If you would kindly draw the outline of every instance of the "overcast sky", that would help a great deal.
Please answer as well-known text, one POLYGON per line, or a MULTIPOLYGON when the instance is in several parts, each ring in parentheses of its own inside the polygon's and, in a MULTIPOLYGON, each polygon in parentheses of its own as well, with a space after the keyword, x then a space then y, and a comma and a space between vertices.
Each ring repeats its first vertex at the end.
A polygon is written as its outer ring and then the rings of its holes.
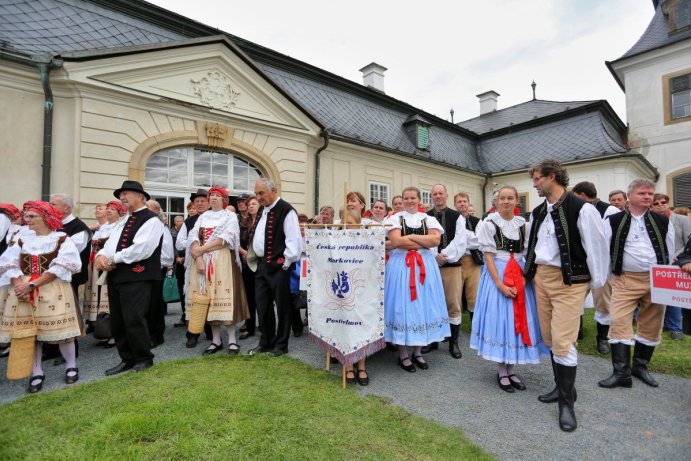
POLYGON ((450 121, 449 109, 453 108, 455 122, 479 116, 479 104, 475 95, 490 90, 499 92, 499 109, 524 102, 532 98, 531 81, 537 82, 537 99, 564 101, 606 99, 625 122, 625 96, 604 64, 625 54, 643 33, 654 13, 652 0, 375 0, 354 0, 335 2, 324 0, 261 0, 245 1, 213 0, 152 0, 157 5, 360 83, 363 79, 358 69, 373 61, 389 68, 385 75, 386 94, 450 121))

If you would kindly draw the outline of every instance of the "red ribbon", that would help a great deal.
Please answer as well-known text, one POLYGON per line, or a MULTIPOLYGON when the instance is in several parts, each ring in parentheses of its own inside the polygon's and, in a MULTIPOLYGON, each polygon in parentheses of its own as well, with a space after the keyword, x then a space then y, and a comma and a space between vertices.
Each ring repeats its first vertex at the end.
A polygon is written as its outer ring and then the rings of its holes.
MULTIPOLYGON (((204 231, 205 235, 204 238, 204 242, 206 245, 213 234, 213 232, 215 228, 205 228, 204 231)), ((213 274, 214 273, 213 260, 214 259, 210 258, 207 274, 207 280, 210 281, 213 274)))
POLYGON ((410 271, 410 287, 411 301, 415 301, 417 297, 415 278, 415 265, 417 264, 420 268, 420 284, 424 285, 426 273, 424 262, 420 253, 416 250, 409 250, 406 255, 405 262, 410 271))
MULTIPOLYGON (((38 256, 31 255, 31 259, 32 273, 28 281, 30 283, 40 278, 39 269, 38 256)), ((39 295, 39 290, 37 286, 35 289, 30 292, 30 301, 29 301, 32 306, 36 306, 35 301, 35 295, 39 295)))
POLYGON ((521 268, 511 252, 509 261, 505 269, 503 282, 507 287, 516 287, 516 296, 512 299, 513 303, 514 317, 515 333, 522 336, 523 343, 527 346, 532 346, 527 321, 525 294, 525 289, 523 281, 523 273, 521 268))

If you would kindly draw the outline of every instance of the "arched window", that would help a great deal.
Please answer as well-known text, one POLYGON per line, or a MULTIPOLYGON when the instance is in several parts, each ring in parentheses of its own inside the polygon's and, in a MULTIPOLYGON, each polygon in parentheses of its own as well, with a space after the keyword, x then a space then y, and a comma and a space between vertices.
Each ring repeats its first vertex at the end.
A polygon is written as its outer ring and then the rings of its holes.
POLYGON ((220 185, 227 188, 230 196, 234 197, 241 193, 253 192, 255 180, 265 175, 258 167, 239 157, 231 154, 188 146, 168 149, 159 152, 150 157, 145 167, 145 179, 147 191, 159 202, 172 224, 172 218, 178 214, 184 214, 184 206, 188 196, 199 188, 207 189, 213 185, 220 185))
POLYGON ((165 150, 155 154, 148 160, 145 171, 145 179, 147 186, 153 187, 162 186, 193 191, 199 188, 207 188, 213 185, 221 185, 227 188, 231 195, 252 191, 256 180, 264 176, 259 168, 243 159, 234 155, 225 153, 191 147, 179 147, 165 150))

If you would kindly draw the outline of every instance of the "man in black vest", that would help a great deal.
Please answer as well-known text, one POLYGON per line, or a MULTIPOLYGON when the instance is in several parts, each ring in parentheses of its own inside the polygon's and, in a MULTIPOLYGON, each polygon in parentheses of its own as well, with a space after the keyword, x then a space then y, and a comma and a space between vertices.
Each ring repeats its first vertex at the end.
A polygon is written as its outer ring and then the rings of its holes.
POLYGON ((481 273, 481 266, 484 265, 483 255, 479 248, 479 244, 476 233, 477 227, 481 220, 471 214, 472 207, 469 194, 465 192, 459 192, 454 197, 454 205, 456 209, 465 219, 465 224, 467 236, 467 244, 465 253, 460 260, 462 269, 462 290, 465 307, 469 313, 472 322, 481 273))
POLYGON ((9 216, 9 212, 6 210, 12 205, 8 204, 0 204, 1 205, 7 205, 7 207, 0 207, 0 256, 5 251, 7 247, 6 240, 7 234, 10 228, 12 221, 9 216))
POLYGON ((262 208, 258 212, 259 217, 250 233, 248 248, 248 265, 255 273, 255 296, 261 333, 259 346, 249 351, 250 355, 266 352, 271 356, 279 356, 287 353, 291 326, 292 304, 290 289, 290 273, 295 262, 299 260, 304 244, 301 236, 297 213, 293 207, 278 196, 275 183, 269 179, 261 178, 255 182, 255 194, 262 208), (277 322, 273 307, 276 303, 277 322))
POLYGON ((98 270, 109 271, 107 280, 112 332, 122 362, 106 371, 106 375, 113 375, 132 369, 140 371, 152 366, 154 356, 152 352, 147 318, 149 311, 154 282, 161 279, 161 249, 163 233, 163 224, 156 214, 149 210, 144 202, 150 198, 138 181, 123 181, 122 187, 114 191, 114 196, 120 199, 130 215, 121 228, 115 229, 112 235, 119 238, 109 238, 104 248, 99 252, 95 263, 98 270))
POLYGON ((611 259, 612 302, 610 307, 611 321, 609 339, 612 355, 613 375, 597 384, 602 388, 632 387, 631 375, 635 376, 651 387, 658 387, 657 383, 648 372, 648 364, 655 348, 661 341, 661 331, 666 306, 653 303, 651 299, 649 271, 653 264, 668 265, 674 260, 674 229, 667 217, 650 211, 655 191, 655 183, 646 179, 636 179, 628 186, 629 209, 609 217, 605 225, 605 235, 608 240, 611 259), (635 335, 632 326, 633 312, 638 306, 637 331, 635 335), (630 357, 631 347, 634 343, 633 368, 630 357))
MULTIPOLYGON (((73 215, 74 203, 74 199, 66 194, 59 193, 51 195, 50 202, 63 216, 62 222, 63 226, 62 231, 66 233, 75 244, 79 252, 82 265, 81 271, 73 275, 71 283, 73 289, 76 302, 80 305, 80 299, 78 294, 79 286, 85 284, 88 278, 89 257, 91 250, 91 233, 87 225, 81 220, 73 215)), ((60 365, 66 362, 55 345, 48 345, 48 348, 44 347, 44 358, 56 356, 54 365, 60 365)), ((76 338, 75 341, 76 354, 78 358, 79 344, 76 338)), ((77 310, 81 315, 81 309, 77 310)))
POLYGON ((566 191, 568 184, 568 174, 558 161, 545 159, 528 172, 539 195, 546 200, 533 210, 530 217, 530 231, 526 253, 525 278, 534 281, 540 327, 545 344, 551 347, 553 369, 556 386, 551 392, 538 396, 539 400, 545 403, 559 401, 559 426, 564 431, 574 431, 577 426, 574 408, 576 398, 575 383, 578 357, 576 347, 581 312, 589 284, 591 288, 601 288, 607 277, 607 245, 604 237, 602 220, 597 210, 585 201, 566 191))
MULTIPOLYGON (((462 276, 460 259, 465 252, 467 237, 465 227, 465 220, 458 212, 447 207, 448 194, 445 185, 437 184, 431 188, 431 195, 434 207, 426 213, 436 218, 444 229, 436 258, 439 265, 445 294, 445 298, 451 331, 451 336, 449 340, 449 353, 454 359, 459 359, 463 356, 458 345, 458 341, 462 316, 461 306, 462 276)), ((426 353, 439 346, 436 342, 422 348, 422 352, 426 353)))
MULTIPOLYGON (((190 200, 194 205, 196 213, 185 220, 178 232, 177 238, 175 242, 175 248, 183 259, 182 261, 187 270, 186 261, 191 260, 191 255, 188 254, 190 248, 191 242, 189 234, 195 226, 197 220, 201 214, 209 210, 208 192, 203 189, 198 189, 197 192, 190 195, 190 200)), ((198 342, 199 334, 194 334, 187 331, 186 334, 187 339, 186 344, 186 348, 192 348, 196 346, 198 342)), ((183 312, 181 322, 185 322, 186 300, 184 294, 180 301, 183 312)), ((207 338, 212 334, 207 323, 205 327, 207 338)), ((184 276, 185 282, 188 277, 184 276)), ((191 270, 195 270, 193 266, 191 270)))
MULTIPOLYGON (((598 352, 603 355, 609 353, 608 335, 610 322, 609 307, 611 299, 611 286, 608 280, 602 288, 591 289, 594 305, 596 311, 595 316, 597 331, 596 343, 598 352)), ((603 220, 609 216, 618 213, 620 210, 606 202, 600 200, 597 196, 597 191, 595 186, 592 182, 584 181, 575 185, 572 189, 573 193, 587 202, 595 206, 603 220)), ((579 331, 579 339, 582 339, 582 316, 579 331)))

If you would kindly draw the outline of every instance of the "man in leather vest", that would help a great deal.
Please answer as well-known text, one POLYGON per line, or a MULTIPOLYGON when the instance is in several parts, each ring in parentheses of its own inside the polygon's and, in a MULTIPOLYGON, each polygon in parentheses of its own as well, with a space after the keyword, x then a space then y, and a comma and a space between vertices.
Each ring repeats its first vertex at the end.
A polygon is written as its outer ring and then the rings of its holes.
POLYGON ((607 249, 601 216, 594 207, 566 190, 568 183, 568 174, 558 161, 545 159, 528 172, 539 195, 546 200, 533 210, 530 217, 530 229, 526 251, 525 278, 534 281, 540 327, 544 342, 551 348, 553 369, 556 386, 551 392, 538 396, 543 403, 559 402, 559 426, 564 431, 574 431, 577 426, 574 408, 576 398, 575 383, 578 356, 576 346, 581 313, 588 288, 600 288, 607 278, 607 249))
MULTIPOLYGON (((444 229, 436 258, 439 265, 444 289, 451 332, 449 340, 449 354, 456 359, 463 357, 458 345, 458 341, 462 319, 461 300, 462 284, 463 280, 460 260, 465 252, 467 238, 465 226, 465 220, 458 212, 447 207, 448 194, 445 185, 437 184, 431 188, 431 195, 434 207, 426 213, 436 218, 444 229)), ((438 347, 436 342, 422 348, 422 352, 426 353, 438 347)))
MULTIPOLYGON (((609 353, 608 335, 610 322, 609 307, 611 299, 611 286, 608 280, 603 287, 591 290, 593 296, 594 308, 596 309, 595 318, 597 330, 597 334, 596 343, 598 352, 603 355, 609 353)), ((597 191, 595 186, 592 182, 584 181, 577 184, 572 188, 572 192, 576 195, 594 206, 600 214, 603 220, 609 216, 618 213, 620 210, 606 202, 600 200, 597 196, 597 191)), ((579 332, 579 339, 581 339, 582 323, 582 316, 579 332)))
POLYGON ((481 220, 471 214, 472 207, 469 194, 465 192, 459 192, 454 197, 454 205, 456 209, 465 219, 465 224, 467 236, 467 243, 466 250, 460 261, 462 269, 462 291, 466 309, 469 313, 472 322, 473 316, 481 274, 481 266, 484 265, 483 255, 479 248, 479 244, 476 233, 477 227, 481 220))
POLYGON ((670 265, 674 258, 674 230, 667 217, 653 212, 649 209, 652 204, 656 184, 646 179, 636 179, 629 185, 628 192, 629 208, 608 218, 605 224, 605 236, 608 240, 611 259, 611 270, 612 300, 610 308, 611 324, 609 335, 613 368, 613 375, 597 383, 601 388, 632 387, 632 374, 651 387, 659 387, 648 371, 648 364, 655 348, 661 341, 661 333, 665 310, 665 305, 652 303, 650 287, 650 267, 655 264, 670 265), (637 331, 635 335, 632 326, 633 314, 638 306, 637 331), (631 367, 631 346, 634 346, 633 363, 631 367))
MULTIPOLYGON (((80 219, 73 215, 74 200, 70 195, 59 193, 50 195, 50 204, 58 210, 62 215, 63 232, 67 234, 75 244, 80 254, 80 258, 82 265, 80 272, 73 274, 71 284, 73 289, 76 302, 81 305, 79 296, 79 286, 85 284, 88 278, 89 257, 91 250, 91 239, 92 235, 87 225, 80 219)), ((64 359, 55 345, 46 345, 49 347, 44 347, 44 358, 56 357, 54 365, 60 365, 65 363, 64 359)), ((79 344, 75 337, 75 343, 76 355, 78 358, 79 344)), ((81 306, 78 309, 78 314, 81 315, 81 306)))
POLYGON ((108 294, 110 307, 112 333, 122 362, 106 371, 106 375, 113 375, 129 370, 140 371, 153 366, 149 329, 147 320, 154 282, 161 279, 161 250, 164 225, 157 215, 149 210, 144 202, 151 198, 138 181, 124 181, 121 188, 114 191, 114 197, 119 198, 130 214, 129 218, 118 228, 114 229, 112 236, 118 237, 108 239, 104 248, 98 254, 95 262, 97 269, 107 271, 108 294))
POLYGON ((259 346, 249 351, 250 355, 267 352, 269 356, 279 356, 287 353, 291 326, 292 308, 290 289, 290 272, 295 262, 299 260, 304 244, 301 236, 297 213, 290 204, 280 198, 274 182, 268 179, 262 178, 255 182, 255 194, 262 208, 258 212, 259 217, 250 233, 248 248, 248 265, 255 273, 255 296, 261 333, 259 346), (276 306, 276 314, 274 314, 274 302, 276 306))

